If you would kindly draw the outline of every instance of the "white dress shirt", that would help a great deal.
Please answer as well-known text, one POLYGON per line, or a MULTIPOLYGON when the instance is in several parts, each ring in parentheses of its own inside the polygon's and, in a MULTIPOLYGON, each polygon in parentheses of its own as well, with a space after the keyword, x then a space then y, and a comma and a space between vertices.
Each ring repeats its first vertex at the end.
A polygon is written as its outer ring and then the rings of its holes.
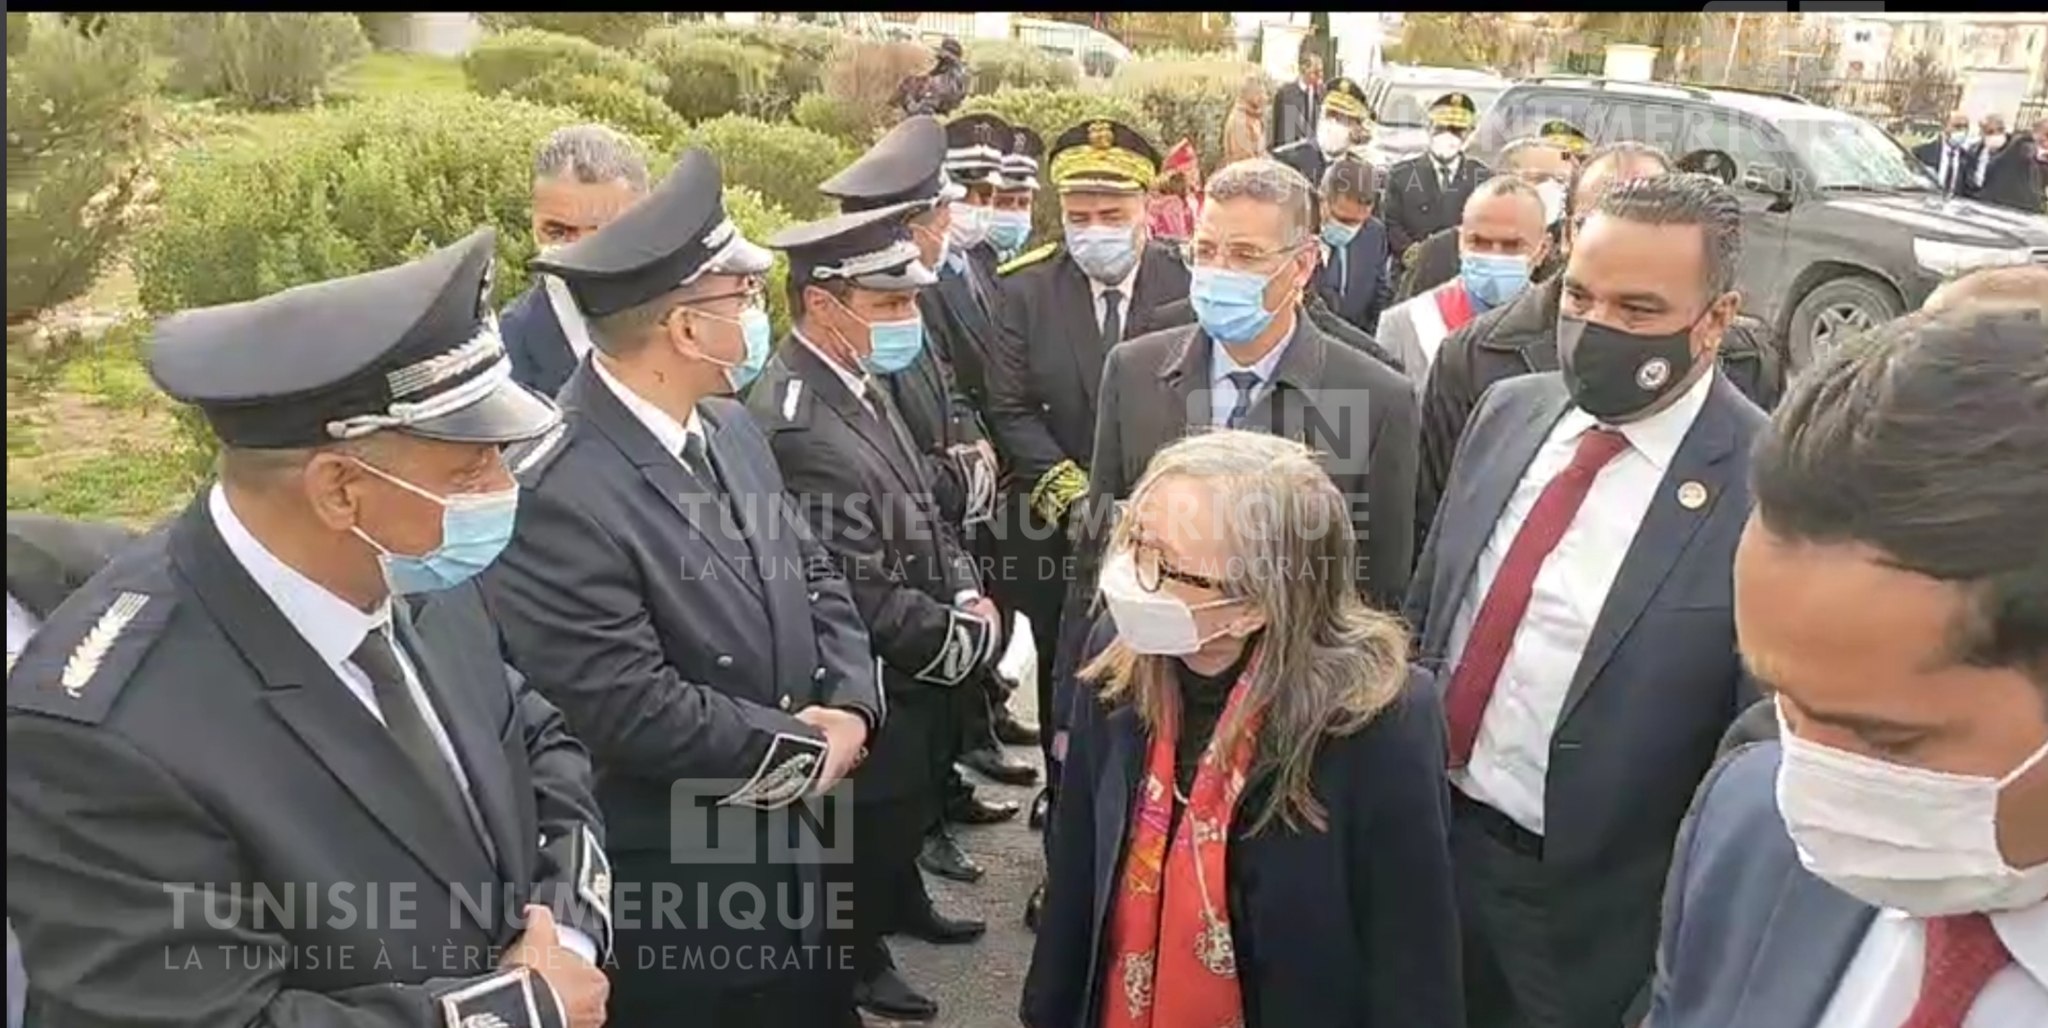
POLYGON ((1238 399, 1238 386, 1227 377, 1233 373, 1249 370, 1258 375, 1258 381, 1253 387, 1253 402, 1271 388, 1276 369, 1291 342, 1294 332, 1285 336, 1265 355, 1251 365, 1240 364, 1219 341, 1211 340, 1211 426, 1225 427, 1238 399))
POLYGON ((39 620, 9 592, 7 596, 7 669, 11 669, 40 625, 39 620))
POLYGON ((792 329, 792 335, 824 365, 835 375, 869 414, 876 415, 877 411, 867 395, 868 381, 865 375, 859 374, 845 367, 810 340, 802 331, 792 329))
MULTIPOLYGON (((1494 808, 1540 836, 1545 825, 1545 787, 1551 739, 1596 620, 1666 472, 1708 396, 1717 371, 1709 371, 1667 410, 1618 428, 1631 445, 1600 470, 1573 522, 1535 575, 1532 595, 1484 713, 1469 764, 1451 774, 1451 782, 1470 798, 1494 808)), ((1574 406, 1552 428, 1507 502, 1480 556, 1456 614, 1447 652, 1454 661, 1462 654, 1480 608, 1517 535, 1546 485, 1569 465, 1581 435, 1599 422, 1574 406)))
MULTIPOLYGON (((1918 997, 1924 965, 1925 931, 1923 922, 1898 911, 1883 910, 1875 917, 1852 961, 1837 984, 1834 996, 1816 1028, 1897 1028, 1909 1014, 1918 997)), ((2025 909, 1991 915, 1993 925, 2014 961, 1997 973, 1978 995, 1963 1023, 1963 1028, 2015 1028, 2048 1025, 2048 901, 2025 909)))
POLYGON ((608 368, 604 360, 593 360, 591 364, 600 380, 629 412, 655 437, 659 444, 681 464, 696 473, 710 469, 691 468, 683 456, 686 443, 694 435, 702 445, 708 444, 708 437, 701 419, 693 407, 686 422, 680 422, 618 380, 608 368))
MULTIPOLYGON (((1123 337, 1127 338, 1131 320, 1134 283, 1142 258, 1142 251, 1139 260, 1134 262, 1132 268, 1120 282, 1112 285, 1106 285, 1091 278, 1088 279, 1094 308, 1094 323, 1099 330, 1103 324, 1107 311, 1104 295, 1110 289, 1118 290, 1120 297, 1118 308, 1123 337)), ((1110 341, 1113 345, 1119 339, 1110 341)))
MULTIPOLYGON (((247 528, 232 509, 221 486, 216 483, 208 494, 209 513, 228 550, 279 612, 361 704, 381 724, 385 719, 369 678, 350 659, 370 631, 390 632, 390 605, 388 600, 374 612, 365 612, 309 578, 272 553, 247 528)), ((403 671, 408 694, 422 716, 443 759, 448 763, 479 826, 483 821, 476 810, 467 773, 440 718, 426 694, 406 648, 393 635, 392 648, 403 671)), ((559 932, 565 945, 594 964, 597 949, 592 941, 577 929, 564 925, 559 932)))

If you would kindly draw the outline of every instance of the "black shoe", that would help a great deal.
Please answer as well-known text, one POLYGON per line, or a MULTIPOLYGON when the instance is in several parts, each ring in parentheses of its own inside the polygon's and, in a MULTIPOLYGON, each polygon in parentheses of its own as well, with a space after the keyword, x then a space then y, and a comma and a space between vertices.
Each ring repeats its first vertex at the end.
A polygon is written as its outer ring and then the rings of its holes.
POLYGON ((1040 729, 1021 722, 1005 708, 998 708, 993 726, 994 733, 998 740, 1006 745, 1019 746, 1036 746, 1041 740, 1040 729))
POLYGON ((927 905, 922 913, 908 916, 900 928, 900 934, 936 945, 956 945, 974 942, 985 935, 988 926, 983 920, 972 918, 952 919, 938 914, 934 906, 927 905))
POLYGON ((1024 923, 1027 929, 1035 933, 1038 929, 1039 924, 1045 899, 1045 884, 1042 880, 1035 888, 1028 899, 1024 914, 1024 923))
POLYGON ((1042 830, 1049 815, 1050 795, 1048 789, 1041 789, 1033 800, 1028 818, 1028 827, 1033 830, 1042 830))
POLYGON ((1017 786, 1028 786, 1038 783, 1038 769, 1031 765, 1015 761, 999 750, 992 748, 981 748, 961 754, 958 762, 969 769, 999 783, 1017 786))
POLYGON ((885 968, 873 978, 856 985, 854 996, 857 1007, 887 1020, 918 1022, 930 1021, 936 1017, 939 1009, 937 1002, 918 992, 900 977, 894 968, 885 968))
POLYGON ((948 822, 967 825, 987 825, 1005 822, 1017 817, 1021 809, 1018 803, 1008 800, 992 802, 982 800, 971 792, 963 796, 957 796, 945 805, 945 817, 948 822))
POLYGON ((919 867, 928 872, 951 880, 970 884, 982 880, 985 870, 964 853, 950 834, 943 831, 936 831, 926 835, 917 862, 919 867))

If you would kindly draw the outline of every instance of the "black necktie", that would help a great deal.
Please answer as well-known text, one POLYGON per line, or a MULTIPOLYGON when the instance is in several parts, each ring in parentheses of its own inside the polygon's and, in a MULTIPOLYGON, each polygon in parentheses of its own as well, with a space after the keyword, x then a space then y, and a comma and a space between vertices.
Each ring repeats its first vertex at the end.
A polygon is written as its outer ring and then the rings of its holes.
POLYGON ((915 481, 922 481, 922 463, 919 458, 921 452, 895 407, 888 393, 873 376, 865 376, 864 381, 864 393, 876 418, 883 426, 898 447, 902 456, 910 462, 909 468, 915 481))
POLYGON ((1105 289, 1101 295, 1103 306, 1101 324, 1103 344, 1106 350, 1119 342, 1123 333, 1122 301, 1123 297, 1120 289, 1105 289))
POLYGON ((1227 418, 1225 427, 1234 429, 1242 427, 1254 400, 1254 392, 1261 379, 1256 371, 1243 370, 1225 373, 1225 378, 1237 388, 1233 407, 1227 418))
POLYGON ((349 660, 370 680, 373 695, 388 731, 449 817, 459 824, 475 827, 457 778, 437 744, 425 718, 407 686, 406 677, 385 626, 370 629, 349 660))

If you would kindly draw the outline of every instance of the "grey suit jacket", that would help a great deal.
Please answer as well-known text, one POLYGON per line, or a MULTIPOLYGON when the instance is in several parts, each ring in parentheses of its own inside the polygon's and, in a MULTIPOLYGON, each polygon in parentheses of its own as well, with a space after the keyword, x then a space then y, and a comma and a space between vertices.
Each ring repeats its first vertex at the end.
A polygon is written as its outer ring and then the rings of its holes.
POLYGON ((1677 845, 1667 891, 1649 1024, 1653 1028, 1721 1028, 1738 1025, 1802 1027, 1817 1024, 1875 915, 1876 911, 1803 870, 1775 802, 1774 785, 1781 747, 1774 741, 1749 747, 1719 765, 1703 785, 1677 845))
MULTIPOLYGON (((1573 1009, 1619 1016, 1650 974, 1657 900, 1678 826, 1727 726, 1757 695, 1737 658, 1732 617, 1732 559, 1751 505, 1747 482, 1751 439, 1764 425, 1764 415, 1725 380, 1716 378, 1705 404, 1673 459, 1601 610, 1552 737, 1546 794, 1544 864, 1557 870, 1549 896, 1554 945, 1585 969, 1569 986, 1573 1009), (1703 485, 1708 500, 1695 509, 1678 502, 1679 485, 1689 481, 1703 485)), ((1485 393, 1457 449, 1442 508, 1410 587, 1407 610, 1424 664, 1451 665, 1448 637, 1481 553, 1521 476, 1570 401, 1560 375, 1546 372, 1503 381, 1485 393)))

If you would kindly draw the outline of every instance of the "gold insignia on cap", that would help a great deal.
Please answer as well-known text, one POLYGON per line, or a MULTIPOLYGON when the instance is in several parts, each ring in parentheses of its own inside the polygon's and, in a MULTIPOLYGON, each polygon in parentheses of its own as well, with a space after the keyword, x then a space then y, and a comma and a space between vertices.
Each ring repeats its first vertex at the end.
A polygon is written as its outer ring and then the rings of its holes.
POLYGON ((1108 149, 1114 145, 1114 131, 1111 123, 1105 120, 1096 120, 1090 124, 1088 131, 1089 144, 1096 149, 1108 149))
POLYGON ((1698 510, 1706 504, 1708 497, 1708 490, 1700 481, 1688 480, 1679 486, 1677 496, 1679 503, 1688 510, 1698 510))

